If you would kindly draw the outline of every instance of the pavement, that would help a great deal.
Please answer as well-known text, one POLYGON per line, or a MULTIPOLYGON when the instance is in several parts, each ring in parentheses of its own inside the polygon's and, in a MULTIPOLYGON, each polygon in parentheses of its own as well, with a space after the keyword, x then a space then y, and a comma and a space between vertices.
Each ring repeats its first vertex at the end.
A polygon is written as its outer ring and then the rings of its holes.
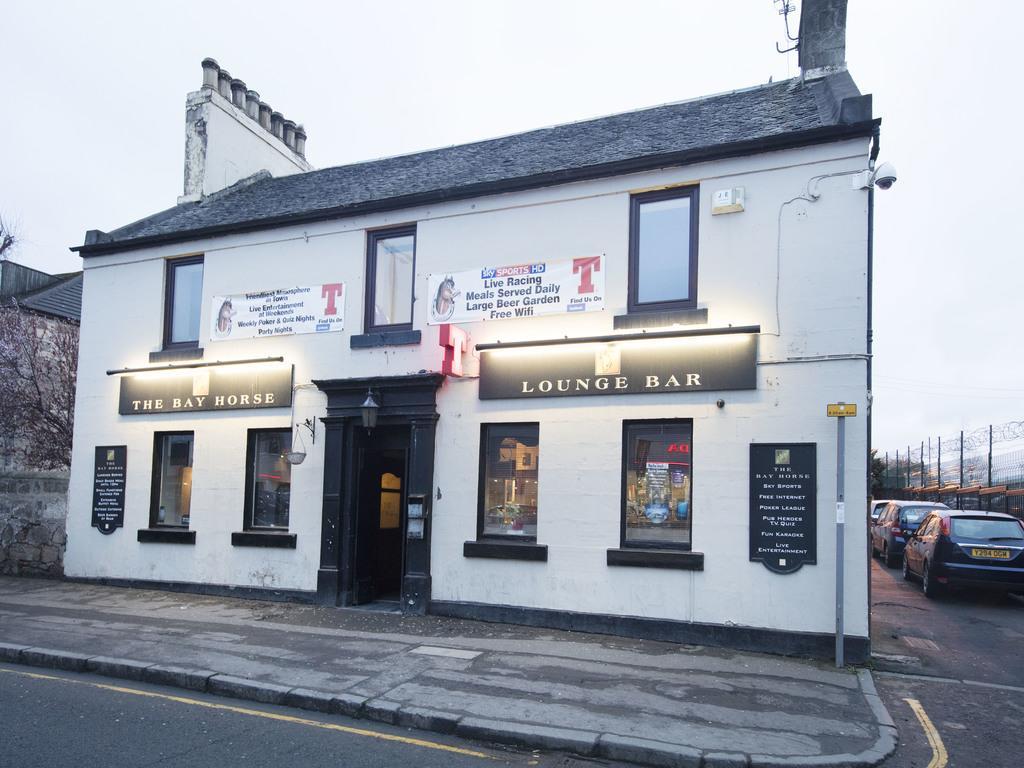
POLYGON ((730 766, 872 766, 884 760, 896 747, 896 729, 867 670, 839 669, 819 662, 701 647, 434 617, 405 617, 385 611, 329 608, 30 579, 0 578, 0 661, 103 675, 276 705, 344 715, 469 739, 648 765, 711 768, 730 766))

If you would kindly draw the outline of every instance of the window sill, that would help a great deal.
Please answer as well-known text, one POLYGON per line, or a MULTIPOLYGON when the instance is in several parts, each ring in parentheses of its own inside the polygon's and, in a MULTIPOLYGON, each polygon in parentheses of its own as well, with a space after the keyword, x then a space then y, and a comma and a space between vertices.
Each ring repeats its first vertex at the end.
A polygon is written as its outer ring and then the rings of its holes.
POLYGON ((392 331, 380 331, 350 336, 350 348, 359 349, 392 346, 415 345, 421 343, 421 330, 396 330, 392 331))
POLYGON ((700 552, 657 549, 607 549, 607 566, 624 566, 704 571, 704 553, 700 552))
POLYGON ((546 562, 548 551, 547 545, 523 542, 473 541, 465 541, 463 557, 472 558, 482 558, 505 559, 546 562))
POLYGON ((144 543, 168 543, 194 545, 196 538, 196 531, 183 528, 179 529, 167 527, 169 528, 154 528, 138 529, 137 534, 137 541, 144 543))
POLYGON ((187 361, 202 359, 204 355, 204 349, 195 345, 191 347, 169 348, 149 353, 149 363, 187 361))
POLYGON ((614 316, 613 321, 613 326, 615 330, 643 328, 662 328, 674 325, 687 325, 706 324, 708 320, 708 311, 706 307, 702 308, 651 311, 635 311, 629 314, 614 316))
POLYGON ((293 533, 264 531, 244 531, 231 533, 231 546, 273 548, 296 549, 297 535, 293 533))

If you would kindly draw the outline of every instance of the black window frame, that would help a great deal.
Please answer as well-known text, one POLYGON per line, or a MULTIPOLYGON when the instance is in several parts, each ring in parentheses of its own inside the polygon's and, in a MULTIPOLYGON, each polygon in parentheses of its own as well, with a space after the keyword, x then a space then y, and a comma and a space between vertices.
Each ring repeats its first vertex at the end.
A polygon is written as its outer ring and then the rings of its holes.
MULTIPOLYGON (((166 260, 165 276, 163 335, 163 349, 167 350, 176 349, 191 349, 199 347, 199 338, 202 334, 201 323, 195 341, 171 342, 173 317, 175 276, 175 270, 180 267, 200 264, 204 265, 204 282, 205 280, 205 255, 199 255, 166 260)), ((201 317, 202 302, 200 298, 200 319, 201 317)))
POLYGON ((658 312, 685 309, 693 309, 697 307, 698 237, 700 185, 685 186, 634 194, 630 198, 627 313, 658 312), (655 302, 642 302, 638 301, 639 279, 639 248, 640 206, 646 203, 690 197, 689 273, 688 277, 689 295, 686 299, 655 302))
POLYGON ((666 550, 686 552, 693 552, 693 489, 695 484, 694 447, 694 418, 670 418, 666 419, 642 419, 622 420, 621 488, 620 493, 620 550, 666 550), (627 540, 626 536, 627 502, 627 477, 629 461, 629 427, 634 426, 659 426, 669 424, 689 424, 691 440, 690 453, 690 496, 688 510, 690 521, 690 541, 686 543, 627 540))
MULTIPOLYGON (((292 430, 286 426, 280 428, 251 428, 247 430, 247 439, 244 506, 243 511, 243 531, 262 532, 278 532, 287 533, 290 529, 290 503, 291 497, 289 488, 289 526, 258 526, 253 523, 253 498, 255 466, 255 454, 258 435, 266 433, 283 433, 291 436, 292 430)), ((289 487, 292 482, 289 478, 289 487)))
POLYGON ((190 466, 194 468, 195 434, 194 430, 154 431, 153 455, 149 525, 150 529, 166 529, 176 531, 181 530, 186 531, 191 530, 191 494, 194 490, 194 484, 190 495, 189 524, 185 525, 164 523, 158 522, 160 494, 160 486, 163 452, 163 437, 189 435, 192 441, 191 448, 193 462, 190 466))
MULTIPOLYGON (((478 475, 478 494, 476 538, 478 542, 504 542, 526 544, 537 544, 537 534, 531 535, 514 536, 495 534, 484 534, 486 506, 486 482, 487 447, 488 429, 493 428, 536 428, 538 454, 540 441, 540 422, 493 422, 481 423, 480 430, 479 464, 478 475)), ((538 522, 539 520, 539 476, 538 478, 538 522)))
POLYGON ((366 253, 366 279, 364 295, 364 334, 386 331, 411 331, 413 327, 413 313, 415 302, 417 231, 417 225, 413 223, 394 227, 368 231, 366 253), (410 287, 410 321, 405 323, 375 324, 375 302, 377 263, 376 264, 377 246, 379 241, 403 236, 412 236, 413 240, 412 283, 410 287))

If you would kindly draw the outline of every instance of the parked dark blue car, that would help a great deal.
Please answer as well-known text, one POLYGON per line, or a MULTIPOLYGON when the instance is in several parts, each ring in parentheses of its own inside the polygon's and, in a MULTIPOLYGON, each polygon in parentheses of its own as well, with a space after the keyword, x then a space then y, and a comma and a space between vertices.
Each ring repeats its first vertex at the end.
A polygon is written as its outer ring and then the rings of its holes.
POLYGON ((873 555, 881 556, 888 567, 895 568, 899 563, 907 539, 929 513, 938 509, 947 510, 945 505, 937 502, 891 501, 883 510, 871 528, 871 542, 873 555))
POLYGON ((1011 515, 974 511, 937 510, 928 515, 907 542, 904 553, 903 576, 908 580, 920 576, 925 595, 933 599, 944 587, 962 586, 998 590, 1005 592, 1024 592, 1024 523, 1011 515))

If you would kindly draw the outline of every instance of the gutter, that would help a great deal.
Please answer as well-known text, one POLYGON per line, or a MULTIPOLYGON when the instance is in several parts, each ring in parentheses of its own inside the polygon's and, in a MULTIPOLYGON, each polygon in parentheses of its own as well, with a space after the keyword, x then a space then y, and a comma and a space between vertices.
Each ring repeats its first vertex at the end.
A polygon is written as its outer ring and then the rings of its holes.
POLYGON ((292 225, 354 216, 519 191, 691 164, 698 162, 763 153, 876 135, 881 119, 873 119, 847 124, 832 125, 774 136, 675 152, 657 154, 574 169, 549 172, 515 179, 505 179, 316 210, 261 218, 188 230, 110 242, 97 241, 69 248, 83 257, 95 256, 142 248, 292 225))

